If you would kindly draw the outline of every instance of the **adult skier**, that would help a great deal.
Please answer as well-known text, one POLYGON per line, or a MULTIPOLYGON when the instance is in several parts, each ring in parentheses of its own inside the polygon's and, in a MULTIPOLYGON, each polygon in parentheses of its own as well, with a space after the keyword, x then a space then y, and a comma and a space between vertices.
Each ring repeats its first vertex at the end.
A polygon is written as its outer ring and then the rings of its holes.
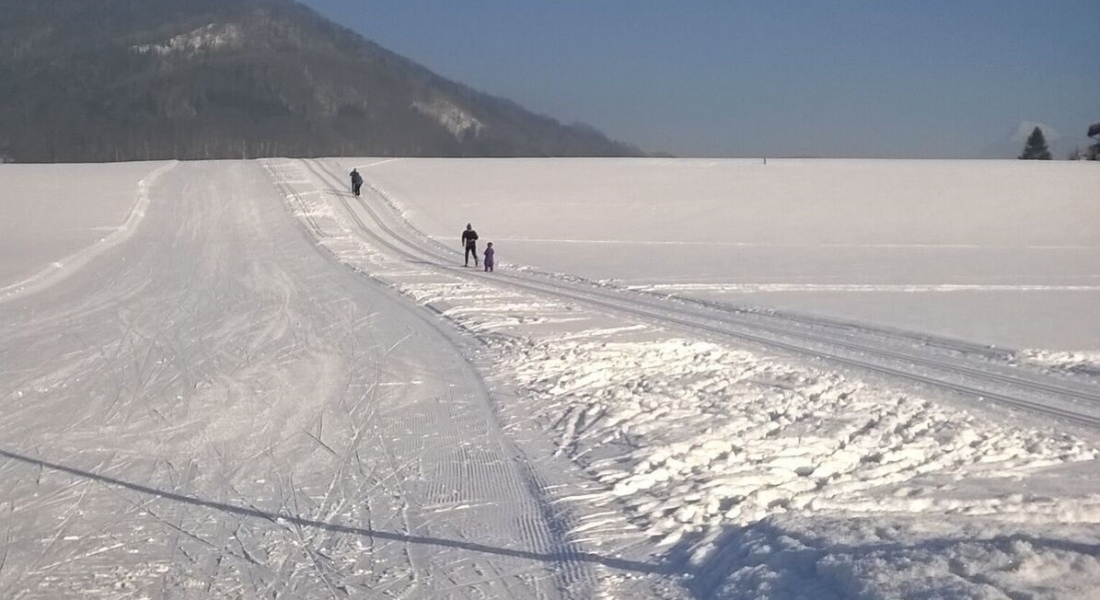
POLYGON ((351 180, 352 190, 355 196, 360 196, 360 192, 363 182, 363 178, 357 170, 354 167, 350 174, 351 180))
POLYGON ((469 259, 472 254, 476 268, 479 264, 476 246, 476 242, 478 238, 478 234, 472 227, 472 225, 468 223, 465 230, 462 232, 461 241, 465 249, 465 266, 469 267, 469 259))

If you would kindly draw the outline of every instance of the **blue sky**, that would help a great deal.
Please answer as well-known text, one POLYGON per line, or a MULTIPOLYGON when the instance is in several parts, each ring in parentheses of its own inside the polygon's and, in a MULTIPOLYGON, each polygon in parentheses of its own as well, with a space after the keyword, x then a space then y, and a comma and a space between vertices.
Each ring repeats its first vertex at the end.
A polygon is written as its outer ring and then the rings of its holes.
POLYGON ((1022 148, 1022 140, 1010 139, 1021 122, 1042 122, 1068 139, 1052 140, 1053 146, 1084 143, 1087 125, 1100 120, 1100 0, 814 0, 796 1, 608 0, 298 0, 356 32, 447 77, 566 122, 581 121, 649 151, 666 151, 682 156, 742 156, 973 157, 1010 156, 1022 148))

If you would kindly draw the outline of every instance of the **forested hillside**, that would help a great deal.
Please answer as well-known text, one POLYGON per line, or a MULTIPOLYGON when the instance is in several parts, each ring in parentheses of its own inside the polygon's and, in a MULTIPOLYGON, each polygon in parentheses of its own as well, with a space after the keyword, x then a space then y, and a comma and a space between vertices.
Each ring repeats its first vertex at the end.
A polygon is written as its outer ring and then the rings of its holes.
POLYGON ((415 156, 594 156, 642 154, 637 148, 610 140, 592 127, 562 123, 440 77, 421 66, 328 21, 307 8, 286 0, 0 0, 0 157, 19 162, 55 162, 336 155, 415 156))

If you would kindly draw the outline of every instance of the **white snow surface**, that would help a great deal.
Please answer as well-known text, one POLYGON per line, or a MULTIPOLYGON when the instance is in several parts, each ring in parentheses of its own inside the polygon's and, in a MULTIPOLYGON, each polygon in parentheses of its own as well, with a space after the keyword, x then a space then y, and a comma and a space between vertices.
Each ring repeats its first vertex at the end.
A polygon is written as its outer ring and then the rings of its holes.
MULTIPOLYGON (((109 193, 72 195, 81 213, 38 212, 5 196, 0 207, 20 221, 1 248, 0 312, 0 596, 28 598, 100 597, 729 598, 1086 598, 1100 585, 1100 420, 1094 408, 1097 315, 1083 307, 1100 297, 1095 203, 1079 190, 1099 183, 1095 169, 1014 162, 589 160, 402 160, 362 158, 88 166, 109 193), (917 379, 892 376, 890 353, 969 365, 1012 381, 981 401, 967 397, 966 375, 921 371, 917 379), (495 274, 461 267, 458 234, 468 220, 499 250, 495 274), (741 320, 666 294, 707 301, 763 304, 796 311, 789 317, 759 307, 732 313, 747 323, 775 316, 765 337, 723 334, 741 320), (123 232, 106 243, 60 235, 89 226, 123 232), (362 202, 344 189, 352 165, 368 180, 362 202), (40 231, 67 241, 42 251, 20 251, 40 231), (864 349, 839 362, 833 332, 864 349), (65 277, 50 276, 50 264, 63 257, 77 268, 65 277), (984 345, 1004 340, 1040 350, 998 351, 984 345), (1057 387, 1052 397, 1015 388, 1042 383, 1057 387)), ((3 166, 0 187, 47 195, 48 169, 3 166)))
POLYGON ((0 258, 0 299, 23 292, 50 279, 55 280, 74 270, 103 249, 121 241, 137 227, 149 202, 148 187, 166 163, 147 162, 103 165, 0 165, 0 215, 0 258))
POLYGON ((448 244, 456 243, 461 225, 472 221, 485 240, 494 241, 500 259, 638 288, 740 304, 759 305, 878 323, 1010 347, 1081 351, 1100 351, 1100 314, 1091 308, 1100 302, 1100 171, 1093 164, 1057 161, 814 160, 601 159, 535 159, 483 160, 403 159, 370 166, 371 181, 391 195, 417 227, 448 244))

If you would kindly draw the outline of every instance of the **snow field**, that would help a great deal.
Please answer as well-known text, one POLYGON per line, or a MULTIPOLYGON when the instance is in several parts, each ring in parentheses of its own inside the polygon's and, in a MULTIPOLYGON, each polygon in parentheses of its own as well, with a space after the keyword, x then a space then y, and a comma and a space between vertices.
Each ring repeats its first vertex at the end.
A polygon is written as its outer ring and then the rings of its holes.
POLYGON ((740 305, 757 305, 886 325, 1009 348, 1034 348, 1055 351, 1100 351, 1100 319, 1092 307, 1100 303, 1100 207, 1100 171, 1092 164, 1048 161, 838 160, 754 160, 666 159, 530 159, 496 160, 401 159, 393 160, 339 159, 346 172, 356 165, 423 232, 448 244, 457 239, 458 228, 470 220, 505 260, 595 280, 740 305))
MULTIPOLYGON (((492 378, 513 381, 520 393, 519 407, 501 407, 506 428, 539 427, 555 439, 558 454, 572 459, 601 488, 566 501, 589 506, 594 515, 569 532, 572 539, 598 544, 632 535, 620 519, 597 516, 622 512, 667 557, 682 557, 696 574, 698 590, 722 598, 1062 597, 1100 585, 1094 544, 1100 535, 1100 489, 1091 483, 1057 496, 1028 488, 1027 482, 1047 468, 1093 462, 1100 454, 1092 444, 1056 431, 1007 426, 941 405, 905 390, 865 382, 813 365, 720 344, 688 339, 621 315, 595 314, 563 302, 402 262, 359 234, 341 211, 325 208, 332 195, 300 193, 287 196, 302 218, 318 221, 319 243, 354 268, 379 279, 485 341, 495 357, 492 378), (1057 531, 1049 544, 1044 531, 1057 531)), ((386 198, 400 205, 401 193, 390 191, 386 198)))
POLYGON ((0 222, 0 300, 32 292, 59 280, 78 269, 107 248, 118 245, 131 236, 144 217, 150 201, 149 190, 161 174, 172 168, 175 163, 152 162, 109 165, 5 165, 0 171, 0 186, 5 192, 0 198, 0 212, 4 217, 0 222), (133 186, 118 186, 119 180, 136 180, 133 186), (77 188, 82 202, 73 202, 72 198, 77 188), (134 188, 137 193, 127 193, 119 190, 134 188))
POLYGON ((415 306, 346 269, 304 235, 301 225, 327 213, 304 210, 296 221, 258 163, 233 161, 221 163, 180 163, 153 188, 148 213, 132 237, 41 294, 4 300, 0 325, 0 397, 0 598, 402 597, 407 598, 588 598, 616 577, 652 573, 648 564, 626 561, 608 578, 600 555, 581 555, 560 534, 574 523, 544 506, 539 487, 572 482, 573 471, 556 468, 545 480, 503 434, 465 347, 472 341, 415 306))

